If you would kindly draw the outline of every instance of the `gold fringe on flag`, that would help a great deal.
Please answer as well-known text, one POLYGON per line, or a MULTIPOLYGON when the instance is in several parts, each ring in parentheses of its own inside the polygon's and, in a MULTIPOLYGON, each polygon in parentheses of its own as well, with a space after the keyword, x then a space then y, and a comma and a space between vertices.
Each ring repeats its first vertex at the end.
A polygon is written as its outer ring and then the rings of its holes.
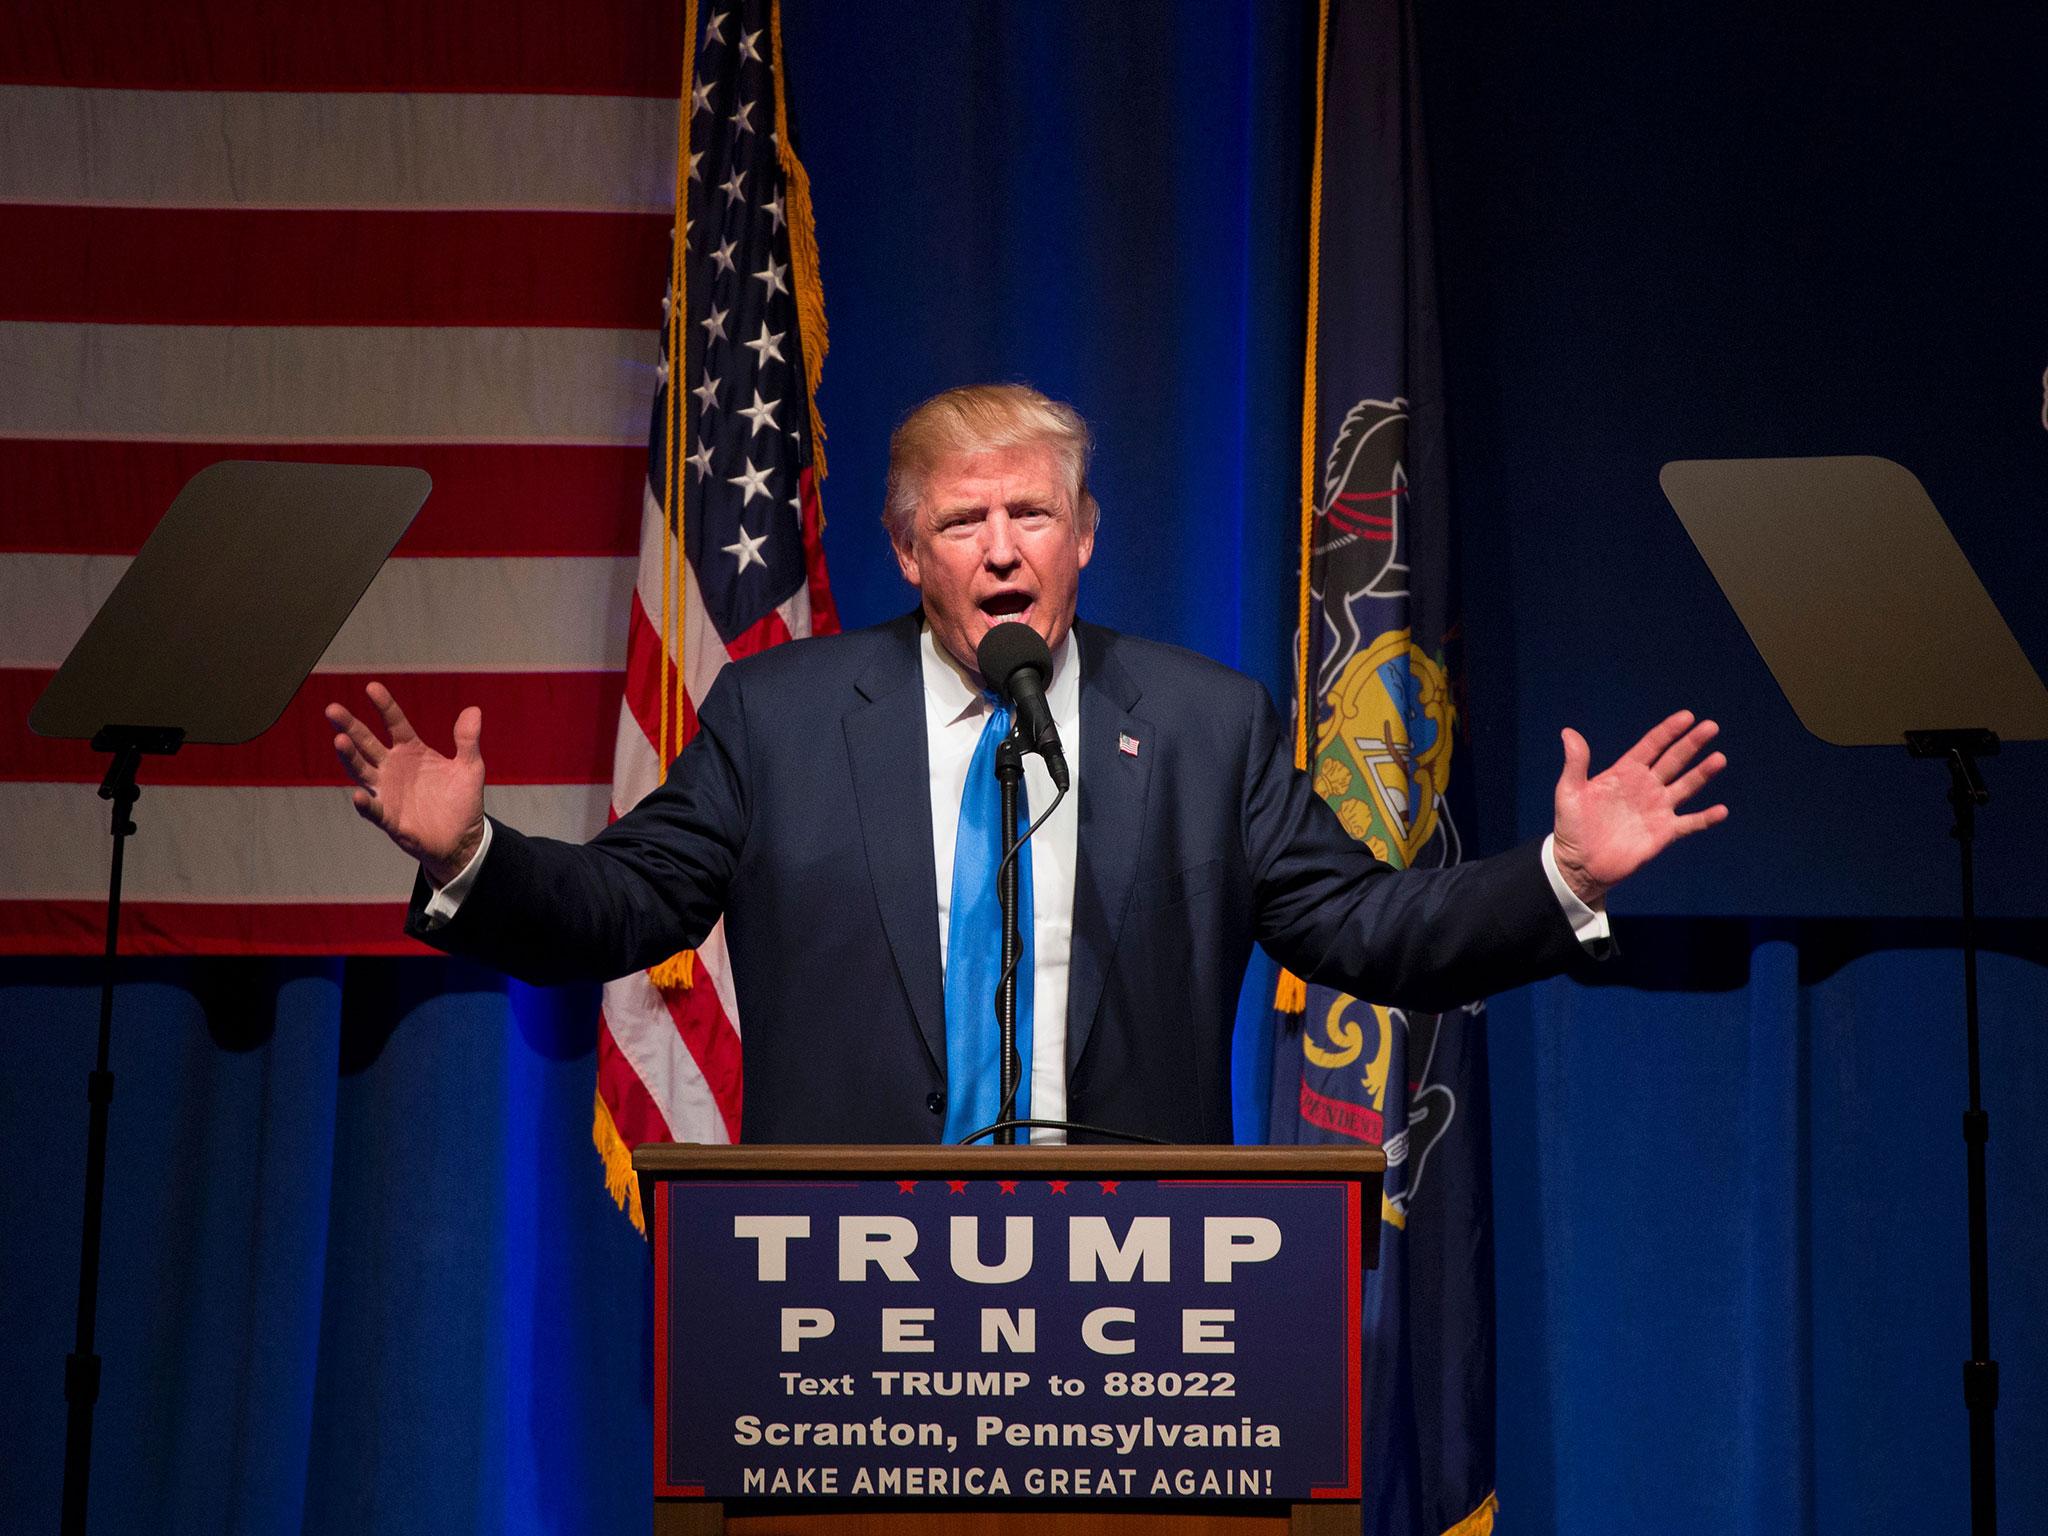
POLYGON ((1321 0, 1319 11, 1314 145, 1309 216, 1309 260, 1301 453, 1301 553, 1298 598, 1299 629, 1295 768, 1305 770, 1308 765, 1309 725, 1312 710, 1309 673, 1310 639, 1311 560, 1315 506, 1315 453, 1317 426, 1317 377, 1323 177, 1323 149, 1328 38, 1329 0, 1321 0))
POLYGON ((1472 1513, 1444 1532, 1441 1536, 1490 1536, 1494 1529, 1495 1517, 1498 1512, 1498 1501, 1496 1493, 1489 1493, 1484 1501, 1472 1513))
POLYGON ((1304 981, 1289 970, 1282 968, 1277 981, 1274 1005, 1276 1011, 1287 1014, 1304 1014, 1307 1006, 1306 985, 1304 981))
POLYGON ((784 81, 780 0, 774 0, 771 10, 776 148, 785 179, 785 215, 789 237, 793 282, 811 425, 814 473, 819 482, 826 476, 825 435, 816 397, 829 340, 821 283, 815 223, 807 173, 795 153, 789 132, 784 81))
POLYGON ((631 1166, 631 1152, 619 1132, 600 1089, 594 1096, 593 1143, 603 1162, 607 1191, 644 1238, 647 1232, 638 1181, 631 1166))

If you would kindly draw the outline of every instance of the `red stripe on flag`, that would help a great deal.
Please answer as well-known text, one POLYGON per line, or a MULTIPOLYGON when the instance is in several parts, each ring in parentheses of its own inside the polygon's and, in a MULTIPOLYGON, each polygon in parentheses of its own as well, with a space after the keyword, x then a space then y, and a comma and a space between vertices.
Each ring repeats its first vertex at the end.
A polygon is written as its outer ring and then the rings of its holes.
POLYGON ((682 49, 680 4, 588 5, 562 0, 493 0, 490 4, 420 3, 415 0, 354 0, 348 5, 278 5, 272 0, 210 0, 202 7, 163 4, 160 0, 23 0, 0 33, 0 80, 22 83, 160 89, 501 92, 675 97, 682 49))
POLYGON ((822 536, 823 524, 821 500, 814 468, 806 467, 800 471, 800 494, 807 575, 811 607, 811 633, 815 636, 840 633, 841 623, 831 591, 822 536))
POLYGON ((739 1033, 727 1019, 699 955, 695 985, 661 993, 677 1029, 712 1094, 731 1141, 741 1140, 742 1054, 739 1033))
POLYGON ((244 325, 636 327, 654 324, 669 252, 669 215, 577 212, 204 209, 0 205, 0 290, 8 319, 67 322, 244 325))
POLYGON ((790 630, 779 612, 771 610, 768 614, 726 642, 727 654, 735 661, 758 654, 792 639, 790 630))
POLYGON ((608 1019, 600 1012, 597 1046, 597 1086, 622 1140, 631 1149, 650 1142, 669 1142, 675 1136, 655 1102, 630 1063, 619 1050, 608 1019))
POLYGON ((637 446, 425 444, 259 444, 24 439, 0 441, 0 483, 7 489, 6 549, 35 553, 131 554, 137 551, 186 482, 201 469, 222 459, 417 466, 432 475, 435 488, 395 553, 412 556, 629 556, 637 553, 647 466, 646 449, 637 446))
MULTIPOLYGON (((474 703, 484 710, 486 728, 483 749, 492 784, 604 784, 611 779, 613 745, 624 682, 621 672, 583 672, 320 673, 306 681, 275 725, 252 741, 234 746, 190 745, 171 757, 150 759, 145 777, 151 784, 227 786, 342 786, 346 781, 332 749, 334 733, 320 713, 333 701, 374 719, 363 686, 374 678, 387 684, 425 739, 442 751, 453 751, 452 724, 460 710, 474 703)), ((100 783, 108 760, 83 741, 42 738, 24 729, 0 734, 0 782, 100 783)), ((52 669, 0 668, 0 718, 23 720, 53 675, 52 669)))
MULTIPOLYGON (((661 712, 661 668, 662 644, 659 631, 650 620, 636 590, 629 605, 627 668, 624 683, 624 699, 646 740, 659 751, 661 712)), ((696 734, 697 722, 693 703, 686 690, 680 690, 681 731, 671 738, 685 744, 696 734)), ((670 688, 674 689, 674 672, 669 673, 670 688)), ((664 775, 669 765, 665 761, 660 765, 664 775)))
MULTIPOLYGON (((404 935, 405 903, 325 903, 223 904, 128 900, 122 904, 120 947, 122 955, 427 955, 435 952, 404 935)), ((0 900, 0 955, 97 955, 104 949, 106 908, 103 900, 0 900)))

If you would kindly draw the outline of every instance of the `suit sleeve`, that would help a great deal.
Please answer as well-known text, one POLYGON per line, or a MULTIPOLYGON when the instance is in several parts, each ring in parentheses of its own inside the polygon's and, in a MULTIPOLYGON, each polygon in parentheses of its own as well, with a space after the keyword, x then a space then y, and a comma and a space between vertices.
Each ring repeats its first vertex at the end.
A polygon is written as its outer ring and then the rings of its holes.
POLYGON ((747 737, 743 691, 734 668, 725 669, 705 700, 697 734, 675 761, 664 784, 589 842, 581 845, 522 834, 493 818, 492 847, 454 918, 430 929, 422 922, 428 890, 423 878, 416 884, 406 924, 409 934, 449 953, 475 958, 524 981, 540 984, 609 979, 643 969, 701 941, 719 919, 750 821, 744 769, 747 737))
POLYGON ((1304 773, 1294 769, 1289 743, 1264 689, 1254 689, 1242 805, 1245 851, 1253 882, 1256 938, 1289 969, 1308 980, 1385 1004, 1439 1012, 1562 971, 1578 956, 1579 946, 1542 869, 1539 841, 1497 856, 1436 870, 1395 871, 1350 837, 1304 773))

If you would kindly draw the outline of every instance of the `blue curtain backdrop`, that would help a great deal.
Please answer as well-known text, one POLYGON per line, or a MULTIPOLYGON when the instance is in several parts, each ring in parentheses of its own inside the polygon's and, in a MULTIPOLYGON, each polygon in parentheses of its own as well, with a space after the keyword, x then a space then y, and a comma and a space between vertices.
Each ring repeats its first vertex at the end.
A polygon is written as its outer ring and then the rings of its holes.
MULTIPOLYGON (((1960 1528, 1963 1519, 1961 1058, 1952 858, 1938 772, 1806 742, 1653 488, 1663 458, 1722 452, 1879 451, 1919 466, 2037 665, 2048 660, 2048 542, 2041 537, 2044 133, 2027 61, 2045 57, 2038 23, 1864 9, 1845 19, 1586 5, 1566 24, 1493 0, 1450 0, 1424 17, 1425 108, 1435 149, 1456 505, 1466 534, 1468 625, 1481 852, 1542 830, 1562 721, 1609 750, 1680 701, 1731 721, 1733 821, 1623 896, 1620 962, 1497 1000, 1491 1009, 1503 1531, 1824 1532, 1960 1528)), ((646 1250, 606 1200, 587 1140, 595 992, 530 990, 448 961, 138 963, 119 998, 93 1515, 101 1530, 605 1532, 642 1528, 649 1434, 646 1250)), ((1024 377, 1075 401, 1099 428, 1103 537, 1082 594, 1092 616, 1231 660, 1284 694, 1292 593, 1309 15, 1266 3, 848 7, 786 0, 791 87, 815 190, 834 343, 821 401, 832 439, 828 545, 849 623, 899 612, 909 601, 873 525, 887 428, 918 397, 966 377, 1024 377)), ((2048 923, 2037 859, 2048 838, 2048 760, 2024 746, 1989 765, 1984 998, 2002 1490, 2011 1529, 2029 1524, 2048 1493, 2048 1236, 2048 923)), ((55 1522, 95 997, 89 967, 42 960, 0 969, 0 1506, 11 1529, 55 1522)), ((1261 1131, 1263 1038, 1246 1034, 1240 1126, 1261 1131)), ((1257 966, 1244 1018, 1263 1029, 1271 972, 1257 966)))

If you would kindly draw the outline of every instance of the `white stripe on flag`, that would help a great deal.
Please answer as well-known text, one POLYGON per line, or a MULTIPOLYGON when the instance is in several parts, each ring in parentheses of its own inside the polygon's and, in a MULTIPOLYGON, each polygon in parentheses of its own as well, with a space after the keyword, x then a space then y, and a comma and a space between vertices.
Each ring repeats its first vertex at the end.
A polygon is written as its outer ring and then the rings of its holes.
MULTIPOLYGON (((316 668, 321 671, 616 671, 625 666, 626 639, 611 616, 624 609, 636 569, 628 557, 401 558, 387 562, 316 668)), ((51 667, 59 665, 130 563, 132 557, 64 554, 0 554, 0 666, 51 667)))
POLYGON ((554 94, 209 92, 10 86, 0 89, 0 202, 137 206, 665 211, 672 209, 676 103, 671 99, 554 94))
POLYGON ((0 437, 127 438, 245 442, 396 442, 642 444, 655 386, 656 340, 641 329, 416 327, 250 327, 0 322, 0 437))
MULTIPOLYGON (((240 788, 148 785, 145 765, 137 835, 127 843, 124 899, 247 903, 404 900, 416 866, 354 812, 345 787, 240 788)), ((103 899, 110 843, 105 806, 91 784, 0 783, 0 897, 54 899, 103 899)), ((530 834, 582 841, 604 826, 608 785, 492 786, 486 800, 492 814, 530 834)))
POLYGON ((702 1072, 686 1046, 663 1000, 643 972, 610 982, 604 987, 603 1012, 614 1042, 678 1138, 718 1144, 729 1143, 732 1138, 702 1072))
MULTIPOLYGON (((717 675, 731 661, 722 638, 708 616, 693 566, 684 560, 684 632, 688 671, 684 682, 693 704, 700 707, 717 675)), ((658 498, 650 486, 643 498, 643 522, 637 588, 643 609, 658 633, 663 616, 663 573, 662 514, 658 498)), ((806 629, 800 633, 808 633, 808 599, 806 594, 806 629)), ((673 666, 674 647, 669 648, 673 666)))

